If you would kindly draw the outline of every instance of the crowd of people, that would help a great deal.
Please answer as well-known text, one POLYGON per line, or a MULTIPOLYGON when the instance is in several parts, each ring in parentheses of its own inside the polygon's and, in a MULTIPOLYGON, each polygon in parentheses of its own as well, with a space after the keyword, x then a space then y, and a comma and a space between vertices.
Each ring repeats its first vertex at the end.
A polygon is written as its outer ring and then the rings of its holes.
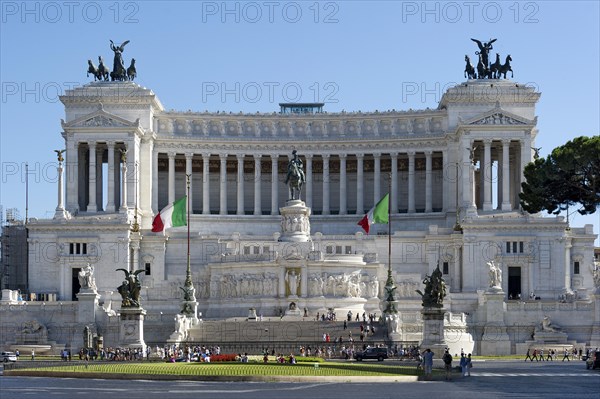
MULTIPOLYGON (((584 349, 580 348, 573 347, 572 349, 564 348, 559 355, 559 351, 552 349, 545 350, 544 348, 537 349, 537 348, 527 350, 526 355, 524 360, 537 361, 555 361, 562 354, 562 361, 578 360, 582 360, 584 349)), ((587 356, 592 349, 587 349, 586 354, 587 356)))

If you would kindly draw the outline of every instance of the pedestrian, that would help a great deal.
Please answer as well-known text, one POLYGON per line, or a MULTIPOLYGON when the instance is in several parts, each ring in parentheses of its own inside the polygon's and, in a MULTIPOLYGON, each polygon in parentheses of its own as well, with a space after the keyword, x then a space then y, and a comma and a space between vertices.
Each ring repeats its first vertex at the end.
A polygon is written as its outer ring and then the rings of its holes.
POLYGON ((570 361, 569 354, 570 354, 568 349, 565 348, 564 351, 564 355, 562 360, 564 363, 564 361, 566 357, 567 361, 570 361))
POLYGON ((452 362, 453 359, 451 354, 449 353, 449 349, 446 349, 442 359, 444 363, 445 367, 446 375, 446 379, 447 381, 451 380, 452 362))
POLYGON ((463 377, 466 377, 467 371, 467 367, 468 361, 467 363, 467 358, 464 353, 463 351, 461 354, 460 362, 461 372, 463 377))
POLYGON ((539 358, 541 361, 545 361, 544 356, 544 352, 543 347, 541 350, 540 348, 539 354, 539 358))
POLYGON ((471 372, 470 371, 473 366, 472 365, 472 360, 471 353, 469 353, 467 359, 467 376, 471 376, 471 372))
POLYGON ((423 353, 423 366, 426 380, 431 380, 432 375, 433 359, 434 354, 428 347, 423 353))
POLYGON ((344 320, 343 327, 344 330, 348 329, 347 328, 347 322, 348 321, 344 320))
POLYGON ((35 359, 35 352, 33 348, 31 351, 31 360, 34 361, 35 359))
POLYGON ((525 356, 525 360, 526 362, 529 358, 530 361, 533 361, 533 358, 532 360, 530 349, 527 349, 526 358, 525 356))

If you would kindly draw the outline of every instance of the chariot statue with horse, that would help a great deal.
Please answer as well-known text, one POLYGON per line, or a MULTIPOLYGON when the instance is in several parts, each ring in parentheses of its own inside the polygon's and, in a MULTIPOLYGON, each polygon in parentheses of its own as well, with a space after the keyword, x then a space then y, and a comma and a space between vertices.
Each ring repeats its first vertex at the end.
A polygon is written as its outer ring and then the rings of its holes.
POLYGON ((293 149, 292 153, 293 157, 288 163, 287 173, 285 182, 289 187, 289 200, 300 200, 300 194, 303 184, 307 181, 303 169, 303 164, 302 160, 298 158, 297 151, 293 149))
POLYGON ((137 75, 135 64, 135 59, 132 59, 130 66, 126 69, 122 56, 125 45, 129 43, 129 39, 118 46, 110 39, 110 47, 114 54, 113 69, 112 73, 105 65, 101 56, 98 57, 99 63, 97 68, 92 61, 88 59, 88 66, 87 77, 91 74, 93 75, 95 81, 109 81, 109 77, 111 81, 126 81, 128 80, 133 81, 137 75))
POLYGON ((494 63, 490 64, 489 61, 489 53, 493 48, 492 44, 498 39, 492 39, 488 42, 481 43, 481 41, 474 39, 470 39, 477 43, 479 50, 474 53, 478 56, 478 62, 476 67, 473 66, 468 55, 465 55, 465 66, 464 77, 470 79, 500 79, 501 75, 505 80, 508 71, 511 71, 511 78, 514 77, 513 71, 510 63, 512 60, 511 55, 507 55, 504 65, 500 62, 500 54, 496 52, 496 59, 494 63))

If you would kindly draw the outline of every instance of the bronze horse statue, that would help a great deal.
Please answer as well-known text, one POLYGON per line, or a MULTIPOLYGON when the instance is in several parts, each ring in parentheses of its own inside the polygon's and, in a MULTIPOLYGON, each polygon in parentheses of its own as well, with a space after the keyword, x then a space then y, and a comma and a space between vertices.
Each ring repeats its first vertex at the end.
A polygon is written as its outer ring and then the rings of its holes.
POLYGON ((500 53, 496 53, 496 61, 492 64, 490 66, 490 78, 497 79, 499 79, 499 71, 501 67, 500 57, 500 53))
POLYGON ((289 199, 300 199, 300 194, 302 187, 306 180, 304 172, 302 169, 302 161, 297 157, 295 149, 293 152, 294 157, 288 164, 288 172, 286 178, 285 183, 289 185, 289 199))
POLYGON ((88 66, 87 75, 85 76, 89 77, 90 72, 94 77, 94 81, 98 80, 98 79, 102 80, 99 77, 98 70, 95 66, 91 60, 88 60, 88 66))
POLYGON ((510 61, 512 61, 511 55, 507 55, 505 63, 501 65, 499 70, 498 73, 498 79, 503 74, 504 79, 506 79, 506 75, 509 70, 511 73, 511 78, 513 78, 514 74, 510 64, 510 61))
POLYGON ((466 64, 464 73, 465 77, 465 78, 472 79, 476 79, 477 77, 475 71, 475 69, 471 63, 470 59, 467 54, 466 56, 465 54, 465 60, 466 64))
POLYGON ((131 65, 127 68, 127 72, 126 70, 128 80, 133 81, 137 75, 137 73, 135 65, 135 59, 132 58, 131 63, 131 65))
POLYGON ((488 77, 488 70, 487 65, 484 64, 482 60, 482 55, 478 53, 479 59, 477 66, 477 75, 479 79, 483 79, 487 77, 488 77))
POLYGON ((101 56, 98 56, 99 60, 98 73, 99 77, 98 80, 102 80, 107 81, 109 80, 109 75, 110 71, 109 70, 104 64, 103 60, 101 56))

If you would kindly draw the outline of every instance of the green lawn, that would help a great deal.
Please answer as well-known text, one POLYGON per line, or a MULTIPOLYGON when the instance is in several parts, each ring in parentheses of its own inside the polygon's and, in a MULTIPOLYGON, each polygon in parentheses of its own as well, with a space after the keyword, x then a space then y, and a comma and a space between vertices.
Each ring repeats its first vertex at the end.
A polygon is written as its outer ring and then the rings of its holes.
POLYGON ((192 375, 203 376, 359 376, 384 376, 407 375, 411 376, 420 375, 414 366, 393 366, 376 363, 341 363, 329 362, 319 363, 317 368, 313 363, 299 363, 294 365, 270 363, 265 364, 259 363, 129 363, 111 363, 97 363, 69 365, 52 367, 28 367, 18 371, 28 371, 78 373, 130 374, 153 375, 179 375, 188 376, 192 375))

